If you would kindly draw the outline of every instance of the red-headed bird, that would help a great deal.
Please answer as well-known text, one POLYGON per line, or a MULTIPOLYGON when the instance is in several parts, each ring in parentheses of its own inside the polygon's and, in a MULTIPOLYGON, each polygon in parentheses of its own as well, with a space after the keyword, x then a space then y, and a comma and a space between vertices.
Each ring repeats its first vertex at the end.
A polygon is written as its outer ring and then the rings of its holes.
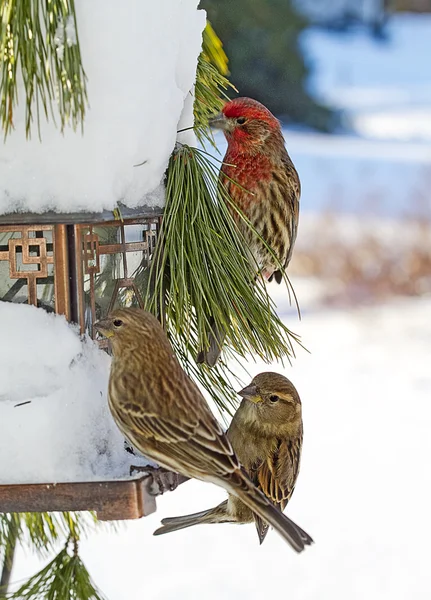
MULTIPOLYGON (((229 208, 255 259, 264 278, 271 282, 273 278, 279 284, 284 276, 279 264, 285 270, 290 262, 297 233, 299 214, 300 182, 298 174, 284 144, 280 123, 266 107, 257 101, 249 98, 241 97, 228 102, 224 107, 221 113, 210 121, 212 126, 223 130, 228 145, 220 175, 220 179, 234 203, 248 219, 258 235, 240 218, 234 208, 229 208), (269 251, 267 245, 271 248, 273 254, 269 251), (279 261, 274 259, 273 253, 279 261)), ((198 362, 204 362, 213 367, 220 354, 224 336, 214 325, 208 349, 199 353, 198 362)))

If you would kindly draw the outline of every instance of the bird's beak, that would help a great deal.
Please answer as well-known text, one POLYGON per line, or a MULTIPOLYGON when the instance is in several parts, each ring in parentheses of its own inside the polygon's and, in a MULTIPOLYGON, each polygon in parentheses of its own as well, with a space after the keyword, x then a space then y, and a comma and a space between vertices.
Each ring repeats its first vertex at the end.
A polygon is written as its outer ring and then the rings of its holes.
POLYGON ((94 327, 97 331, 103 335, 108 338, 112 337, 114 334, 112 330, 112 325, 110 319, 102 319, 95 323, 94 327))
POLYGON ((232 125, 230 120, 226 118, 224 114, 221 112, 210 119, 209 120, 209 125, 214 128, 223 130, 225 131, 230 130, 232 125))
POLYGON ((254 403, 262 402, 262 398, 259 394, 256 385, 252 384, 250 384, 250 385, 244 388, 240 391, 239 390, 238 395, 245 399, 246 399, 254 403))

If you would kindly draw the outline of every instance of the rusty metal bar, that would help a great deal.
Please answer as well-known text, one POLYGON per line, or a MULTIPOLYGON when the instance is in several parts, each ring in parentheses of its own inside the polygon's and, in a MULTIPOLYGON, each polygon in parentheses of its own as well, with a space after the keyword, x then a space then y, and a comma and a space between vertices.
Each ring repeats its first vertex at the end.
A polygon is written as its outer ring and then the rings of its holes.
POLYGON ((138 479, 119 481, 46 484, 32 484, 0 485, 0 512, 31 512, 92 510, 97 512, 99 518, 103 520, 136 519, 153 513, 156 509, 155 497, 149 493, 147 486, 151 481, 151 477, 144 476, 138 479))
POLYGON ((56 313, 64 315, 69 322, 71 315, 71 305, 70 298, 69 275, 68 245, 66 225, 62 224, 54 225, 54 230, 53 234, 54 238, 54 279, 55 307, 56 313))
POLYGON ((10 232, 35 231, 51 231, 53 228, 53 226, 48 224, 40 224, 36 221, 33 221, 32 224, 24 224, 20 219, 20 215, 17 215, 17 213, 14 213, 16 218, 14 223, 8 224, 6 225, 2 224, 2 217, 0 217, 0 232, 10 232))
POLYGON ((36 278, 32 277, 28 277, 27 279, 28 295, 28 304, 32 305, 37 306, 37 287, 36 278))
POLYGON ((75 248, 76 232, 74 225, 66 225, 67 242, 68 265, 70 300, 70 321, 75 323, 79 323, 78 289, 79 283, 77 277, 77 260, 75 248))
POLYGON ((85 300, 83 284, 83 269, 82 246, 82 231, 84 226, 76 225, 74 226, 75 236, 75 252, 76 274, 77 286, 78 308, 78 322, 81 334, 85 334, 85 300))
POLYGON ((0 512, 29 512, 74 511, 89 510, 96 511, 99 520, 116 520, 137 519, 150 514, 156 511, 156 497, 166 492, 175 490, 177 486, 189 480, 188 477, 162 469, 140 466, 137 470, 145 472, 142 476, 130 479, 105 481, 37 484, 24 484, 0 485, 0 512))

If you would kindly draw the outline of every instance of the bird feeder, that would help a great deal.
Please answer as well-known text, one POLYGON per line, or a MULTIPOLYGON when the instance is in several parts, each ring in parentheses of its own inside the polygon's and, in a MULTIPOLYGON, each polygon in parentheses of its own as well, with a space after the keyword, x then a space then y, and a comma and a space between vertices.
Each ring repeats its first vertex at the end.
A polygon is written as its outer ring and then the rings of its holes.
MULTIPOLYGON (((149 283, 149 266, 159 234, 165 193, 162 181, 179 132, 193 125, 193 92, 206 17, 194 2, 173 3, 168 22, 163 8, 156 3, 150 8, 139 0, 130 0, 120 5, 108 3, 103 14, 90 2, 62 3, 58 10, 24 11, 12 6, 5 18, 6 41, 1 53, 2 78, 9 83, 1 89, 0 122, 6 139, 0 147, 0 309, 2 302, 31 305, 63 316, 93 338, 94 324, 117 306, 142 306, 149 283), (30 35, 20 35, 19 23, 30 35), (34 60, 31 67, 22 57, 34 60), (111 210, 118 205, 118 216, 111 210)), ((100 519, 135 519, 155 511, 155 500, 148 487, 156 481, 156 475, 99 481, 46 481, 30 484, 32 474, 12 485, 0 485, 0 512, 96 510, 100 519)), ((36 356, 45 370, 42 339, 22 340, 29 370, 36 356)), ((15 363, 10 366, 23 373, 19 357, 22 330, 15 332, 12 324, 1 348, 8 353, 8 340, 15 349, 15 363)), ((159 492, 173 487, 184 479, 162 472, 157 475, 159 492)), ((9 401, 16 389, 12 376, 0 389, 0 399, 7 399, 7 409, 15 406, 9 401)), ((81 342, 63 321, 56 320, 79 346, 81 342)), ((122 435, 114 428, 109 439, 116 436, 122 450, 122 435)), ((97 340, 106 350, 107 340, 97 340)), ((30 379, 30 395, 35 387, 30 379)), ((35 402, 30 410, 40 410, 35 402)), ((180 141, 188 142, 187 132, 180 141)), ((25 311, 31 322, 33 314, 25 311)))
MULTIPOLYGON (((105 316, 117 305, 129 305, 143 306, 143 292, 136 282, 137 275, 148 280, 150 260, 156 244, 161 224, 161 210, 125 210, 121 220, 114 220, 112 213, 71 215, 47 214, 40 215, 14 214, 0 216, 0 301, 29 304, 64 315, 68 321, 78 323, 82 332, 94 337, 94 322, 105 316)), ((144 476, 127 480, 89 482, 0 485, 0 512, 68 511, 81 510, 96 510, 100 519, 132 519, 150 514, 156 510, 154 494, 148 492, 152 477, 144 476)), ((172 478, 161 472, 159 476, 159 493, 173 486, 172 478)), ((100 340, 99 345, 104 348, 106 341, 100 340)))

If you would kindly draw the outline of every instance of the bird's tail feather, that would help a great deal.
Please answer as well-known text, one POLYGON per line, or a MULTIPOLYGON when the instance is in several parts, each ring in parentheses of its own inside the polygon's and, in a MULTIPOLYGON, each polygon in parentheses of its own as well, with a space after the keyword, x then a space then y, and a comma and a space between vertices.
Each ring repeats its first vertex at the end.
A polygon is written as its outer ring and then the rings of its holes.
POLYGON ((273 276, 276 282, 276 283, 281 284, 281 283, 283 279, 283 272, 280 270, 275 270, 273 274, 268 281, 272 281, 273 276))
POLYGON ((188 515, 162 519, 162 527, 156 530, 153 535, 161 535, 200 524, 221 523, 231 522, 235 521, 227 514, 227 500, 214 508, 188 515))
POLYGON ((296 524, 295 525, 295 526, 297 529, 303 540, 305 545, 310 545, 314 543, 314 542, 310 535, 306 532, 300 527, 296 524))
POLYGON ((305 546, 313 543, 313 539, 303 530, 298 526, 278 508, 270 502, 264 494, 254 487, 249 479, 242 475, 243 482, 228 490, 238 497, 255 513, 264 521, 273 526, 280 535, 298 552, 304 551, 305 546), (247 490, 244 489, 244 483, 247 483, 247 490))
POLYGON ((226 335, 225 331, 217 327, 213 317, 210 317, 209 322, 210 320, 211 329, 208 335, 209 346, 205 349, 201 349, 198 354, 196 361, 199 364, 204 363, 211 367, 214 367, 221 353, 226 335))
POLYGON ((259 543, 262 544, 265 539, 269 529, 269 525, 264 521, 263 521, 261 517, 254 513, 254 516, 255 524, 259 540, 259 543))

